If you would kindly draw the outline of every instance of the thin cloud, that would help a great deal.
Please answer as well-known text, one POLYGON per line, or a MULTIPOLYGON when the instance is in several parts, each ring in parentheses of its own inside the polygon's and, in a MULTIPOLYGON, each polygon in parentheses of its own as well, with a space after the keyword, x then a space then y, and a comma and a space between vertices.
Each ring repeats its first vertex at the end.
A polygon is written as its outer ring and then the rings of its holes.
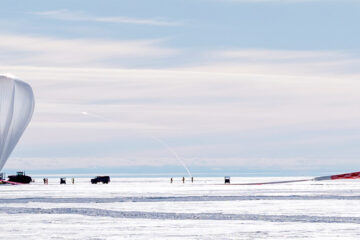
POLYGON ((59 20, 68 21, 72 21, 95 22, 105 23, 126 24, 144 25, 163 26, 177 26, 182 25, 182 23, 168 20, 164 19, 149 19, 135 18, 131 18, 124 16, 104 16, 106 17, 93 16, 79 12, 74 12, 67 10, 53 10, 55 11, 50 11, 34 12, 31 14, 46 17, 59 20))
POLYGON ((339 58, 350 57, 349 53, 338 51, 321 51, 299 50, 280 50, 258 49, 233 49, 231 50, 221 51, 217 51, 211 54, 213 57, 217 57, 225 59, 237 59, 252 60, 250 59, 256 60, 263 61, 286 60, 299 60, 320 59, 339 58))
POLYGON ((204 53, 203 57, 203 61, 199 61, 199 65, 193 64, 190 68, 186 68, 195 71, 232 73, 237 73, 282 75, 305 76, 303 75, 321 76, 342 75, 359 74, 358 68, 360 61, 359 52, 355 51, 324 51, 302 50, 261 49, 229 49, 222 51, 212 51, 204 53))
POLYGON ((121 66, 130 67, 131 64, 148 63, 150 59, 159 59, 168 57, 177 54, 179 50, 160 46, 161 40, 138 40, 126 41, 110 40, 88 39, 64 39, 45 37, 38 37, 22 35, 10 35, 0 34, 0 50, 2 54, 0 57, 0 61, 8 64, 17 65, 57 66, 71 66, 75 67, 84 66, 121 66))

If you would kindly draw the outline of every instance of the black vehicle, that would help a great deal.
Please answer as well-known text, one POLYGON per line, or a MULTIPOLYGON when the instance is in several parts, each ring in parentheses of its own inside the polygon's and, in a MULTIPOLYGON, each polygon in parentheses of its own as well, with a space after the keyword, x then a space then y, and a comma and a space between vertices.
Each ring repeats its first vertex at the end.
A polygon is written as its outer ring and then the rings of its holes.
POLYGON ((230 184, 230 176, 225 176, 224 181, 225 184, 230 184))
POLYGON ((96 183, 102 182, 104 184, 108 184, 110 181, 110 177, 108 176, 98 176, 96 177, 92 179, 91 178, 91 183, 94 184, 98 184, 96 183))
POLYGON ((60 178, 60 184, 66 184, 66 178, 60 178))
POLYGON ((27 176, 26 177, 25 172, 17 172, 17 175, 12 175, 8 176, 8 181, 11 182, 22 183, 27 184, 31 182, 32 180, 33 179, 29 176, 27 176))

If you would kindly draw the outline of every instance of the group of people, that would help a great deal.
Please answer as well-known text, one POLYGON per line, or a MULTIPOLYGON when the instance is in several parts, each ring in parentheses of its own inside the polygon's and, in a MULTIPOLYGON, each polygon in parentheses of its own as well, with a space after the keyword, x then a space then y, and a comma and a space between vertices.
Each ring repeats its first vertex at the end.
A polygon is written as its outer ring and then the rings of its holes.
MULTIPOLYGON (((65 178, 61 178, 60 183, 63 184, 65 183, 66 185, 66 181, 65 178)), ((43 180, 44 184, 48 184, 48 178, 43 178, 43 180)), ((74 178, 70 179, 72 180, 72 184, 75 184, 75 180, 74 178)), ((182 182, 185 183, 185 177, 182 177, 182 182)), ((194 177, 191 177, 191 182, 193 183, 194 181, 194 177)), ((173 183, 173 178, 170 178, 170 183, 173 183)))
MULTIPOLYGON (((64 178, 60 178, 60 184, 66 184, 66 179, 64 178)), ((43 182, 44 184, 48 184, 48 178, 43 178, 43 182)), ((74 178, 70 179, 72 180, 72 184, 75 184, 75 179, 74 178)))
POLYGON ((48 178, 43 178, 43 180, 44 184, 48 184, 48 178))
MULTIPOLYGON (((185 177, 182 177, 182 182, 185 183, 185 177)), ((194 180, 194 177, 191 177, 191 181, 193 184, 194 180)), ((170 178, 170 183, 173 183, 173 178, 170 178)))

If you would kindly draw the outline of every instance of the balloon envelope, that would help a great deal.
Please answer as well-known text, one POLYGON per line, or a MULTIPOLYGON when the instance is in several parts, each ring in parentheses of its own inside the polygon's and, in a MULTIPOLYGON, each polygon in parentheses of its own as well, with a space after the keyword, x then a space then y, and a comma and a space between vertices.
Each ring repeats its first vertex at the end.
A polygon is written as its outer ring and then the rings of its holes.
POLYGON ((22 81, 3 76, 0 75, 0 170, 2 169, 10 155, 30 121, 34 110, 34 97, 32 89, 29 84, 22 81))

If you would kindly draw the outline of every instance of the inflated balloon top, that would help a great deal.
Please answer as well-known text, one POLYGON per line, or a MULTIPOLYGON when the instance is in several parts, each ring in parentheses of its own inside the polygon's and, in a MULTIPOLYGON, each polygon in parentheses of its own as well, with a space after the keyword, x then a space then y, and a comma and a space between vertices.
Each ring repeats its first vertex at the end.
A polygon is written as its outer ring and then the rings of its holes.
POLYGON ((0 170, 2 169, 30 121, 34 110, 34 97, 32 89, 30 85, 22 81, 5 76, 0 75, 0 170))

